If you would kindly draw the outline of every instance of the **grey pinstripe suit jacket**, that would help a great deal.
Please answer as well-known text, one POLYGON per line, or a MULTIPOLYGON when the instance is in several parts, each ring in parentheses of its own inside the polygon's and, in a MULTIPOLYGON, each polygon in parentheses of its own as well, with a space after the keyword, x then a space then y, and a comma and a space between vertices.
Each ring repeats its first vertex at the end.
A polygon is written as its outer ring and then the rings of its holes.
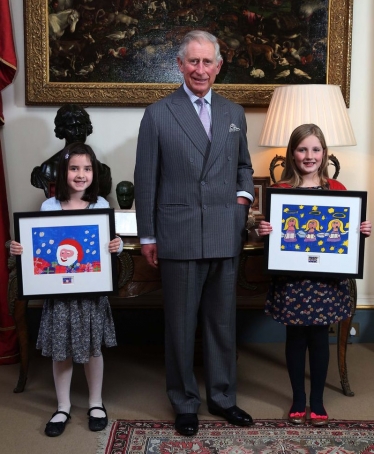
POLYGON ((255 196, 252 177, 253 172, 247 145, 246 131, 247 127, 243 108, 212 91, 212 142, 210 143, 199 118, 182 85, 178 90, 165 98, 147 107, 140 126, 134 179, 136 212, 139 237, 156 236, 159 258, 189 260, 205 258, 233 257, 240 253, 244 237, 248 206, 237 204, 237 191, 243 190, 255 196))

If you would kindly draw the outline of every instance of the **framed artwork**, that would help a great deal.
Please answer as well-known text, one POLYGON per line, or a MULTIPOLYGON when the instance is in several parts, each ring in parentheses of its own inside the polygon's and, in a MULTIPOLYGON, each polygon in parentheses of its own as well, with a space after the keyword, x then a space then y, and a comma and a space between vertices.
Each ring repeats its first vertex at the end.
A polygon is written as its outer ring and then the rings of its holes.
POLYGON ((272 233, 265 238, 265 263, 266 271, 273 274, 290 275, 297 274, 321 276, 363 278, 364 254, 364 235, 360 233, 360 225, 366 218, 367 193, 359 191, 331 191, 299 189, 267 188, 267 216, 273 228, 272 233))
POLYGON ((110 239, 115 237, 114 210, 109 208, 104 209, 33 212, 14 213, 14 220, 15 240, 21 243, 23 247, 23 254, 16 257, 18 288, 18 298, 33 299, 63 297, 79 298, 85 295, 108 295, 114 293, 117 289, 116 266, 116 254, 109 253, 108 246, 110 239))
POLYGON ((266 207, 266 189, 270 184, 270 177, 253 177, 254 186, 255 190, 255 199, 251 207, 252 213, 255 217, 256 223, 257 223, 261 220, 265 219, 266 207))
POLYGON ((173 92, 183 81, 176 63, 176 56, 183 36, 191 29, 204 29, 218 37, 224 63, 213 87, 218 93, 244 106, 268 106, 275 87, 280 84, 334 84, 340 86, 347 106, 349 105, 353 0, 333 0, 231 1, 209 0, 192 3, 188 0, 143 1, 139 0, 88 1, 78 0, 29 0, 24 2, 26 89, 26 105, 48 104, 53 105, 78 102, 84 105, 131 106, 146 106, 173 92))
POLYGON ((137 236, 136 210, 115 210, 115 226, 116 234, 123 236, 137 236))

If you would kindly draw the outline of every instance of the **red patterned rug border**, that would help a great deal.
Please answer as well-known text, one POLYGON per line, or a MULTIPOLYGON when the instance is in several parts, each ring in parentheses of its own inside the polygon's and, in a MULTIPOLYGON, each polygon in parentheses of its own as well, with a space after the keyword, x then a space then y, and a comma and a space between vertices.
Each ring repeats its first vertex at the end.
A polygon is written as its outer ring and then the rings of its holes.
MULTIPOLYGON (((136 420, 118 419, 113 421, 113 423, 123 423, 130 424, 135 426, 139 424, 146 424, 153 428, 157 428, 161 423, 165 428, 170 426, 170 428, 174 427, 174 420, 146 420, 144 419, 136 420)), ((362 427, 372 427, 374 430, 374 420, 340 420, 330 419, 328 427, 331 427, 339 425, 362 425, 362 427)), ((248 428, 252 428, 256 426, 263 427, 261 426, 268 427, 269 424, 274 425, 278 425, 292 427, 296 427, 285 419, 256 419, 253 426, 248 426, 248 428)), ((220 426, 221 427, 243 429, 242 427, 234 426, 223 420, 199 420, 199 427, 203 427, 207 428, 220 426)), ((312 425, 307 421, 305 425, 300 427, 305 427, 312 425)))
MULTIPOLYGON (((328 427, 317 428, 313 426, 308 422, 302 426, 297 426, 290 424, 287 420, 277 419, 270 419, 266 420, 255 420, 254 426, 244 427, 238 427, 221 420, 199 420, 199 433, 196 438, 205 431, 210 431, 210 435, 231 437, 255 435, 260 437, 262 432, 273 430, 274 432, 281 431, 287 431, 288 436, 293 433, 298 434, 303 433, 307 434, 308 432, 316 437, 319 433, 322 439, 326 435, 338 436, 343 431, 352 431, 352 435, 361 431, 369 433, 374 443, 374 425, 374 421, 368 420, 330 420, 328 427)), ((170 432, 170 437, 174 439, 179 439, 186 442, 194 440, 194 437, 184 437, 176 434, 174 427, 174 421, 166 420, 133 420, 119 419, 111 422, 105 434, 102 433, 101 444, 97 454, 119 454, 128 453, 126 448, 128 438, 136 429, 137 433, 145 433, 146 430, 157 430, 170 432)), ((374 444, 370 445, 369 450, 361 451, 367 453, 374 453, 374 444)), ((145 452, 139 448, 138 454, 145 452)))

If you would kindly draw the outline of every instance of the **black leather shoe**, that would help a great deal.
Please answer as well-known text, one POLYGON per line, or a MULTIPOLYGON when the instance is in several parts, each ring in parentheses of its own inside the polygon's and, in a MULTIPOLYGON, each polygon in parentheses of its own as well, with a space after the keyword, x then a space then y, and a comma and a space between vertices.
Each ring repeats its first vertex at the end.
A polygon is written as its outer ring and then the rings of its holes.
POLYGON ((198 427, 199 423, 198 418, 196 413, 185 413, 183 414, 177 414, 175 421, 175 429, 179 434, 187 436, 191 436, 195 435, 198 431, 198 427))
POLYGON ((89 429, 92 431, 99 431, 104 430, 108 423, 108 419, 106 410, 104 406, 104 405, 101 407, 92 407, 88 410, 87 414, 89 417, 89 429), (95 417, 90 415, 91 411, 96 409, 97 410, 101 410, 105 413, 105 417, 95 417))
POLYGON ((213 415, 221 416, 227 420, 231 424, 239 426, 248 426, 253 424, 253 420, 251 416, 237 406, 233 406, 226 409, 222 408, 208 408, 209 412, 213 415))
POLYGON ((56 437, 60 435, 64 432, 66 423, 71 418, 70 414, 67 413, 63 411, 57 411, 52 415, 51 420, 55 415, 60 414, 64 414, 67 418, 65 422, 51 422, 49 421, 46 425, 45 430, 45 434, 50 437, 56 437))

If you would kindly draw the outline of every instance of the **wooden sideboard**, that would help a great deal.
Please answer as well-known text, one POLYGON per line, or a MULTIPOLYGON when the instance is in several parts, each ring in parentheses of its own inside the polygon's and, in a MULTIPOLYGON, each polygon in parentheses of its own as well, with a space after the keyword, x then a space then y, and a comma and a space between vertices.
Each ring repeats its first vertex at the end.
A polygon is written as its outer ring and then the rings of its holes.
MULTIPOLYGON (((162 308, 162 288, 160 276, 158 270, 150 267, 140 253, 140 244, 137 237, 122 237, 124 244, 124 250, 118 257, 118 294, 110 297, 111 307, 124 309, 133 308, 162 308)), ((269 275, 263 273, 264 248, 262 239, 257 236, 255 230, 251 229, 241 255, 237 287, 237 308, 242 309, 263 309, 265 297, 270 279, 269 275)), ((8 266, 10 271, 8 286, 8 299, 9 309, 14 318, 19 342, 20 354, 20 375, 14 393, 23 392, 27 378, 29 359, 29 340, 26 313, 28 304, 28 300, 19 300, 17 294, 17 277, 14 257, 10 257, 8 266)), ((338 323, 337 338, 338 368, 343 392, 346 396, 353 396, 348 379, 346 358, 347 346, 352 318, 338 323)), ((351 279, 351 297, 354 309, 356 308, 357 294, 355 281, 351 279)))

